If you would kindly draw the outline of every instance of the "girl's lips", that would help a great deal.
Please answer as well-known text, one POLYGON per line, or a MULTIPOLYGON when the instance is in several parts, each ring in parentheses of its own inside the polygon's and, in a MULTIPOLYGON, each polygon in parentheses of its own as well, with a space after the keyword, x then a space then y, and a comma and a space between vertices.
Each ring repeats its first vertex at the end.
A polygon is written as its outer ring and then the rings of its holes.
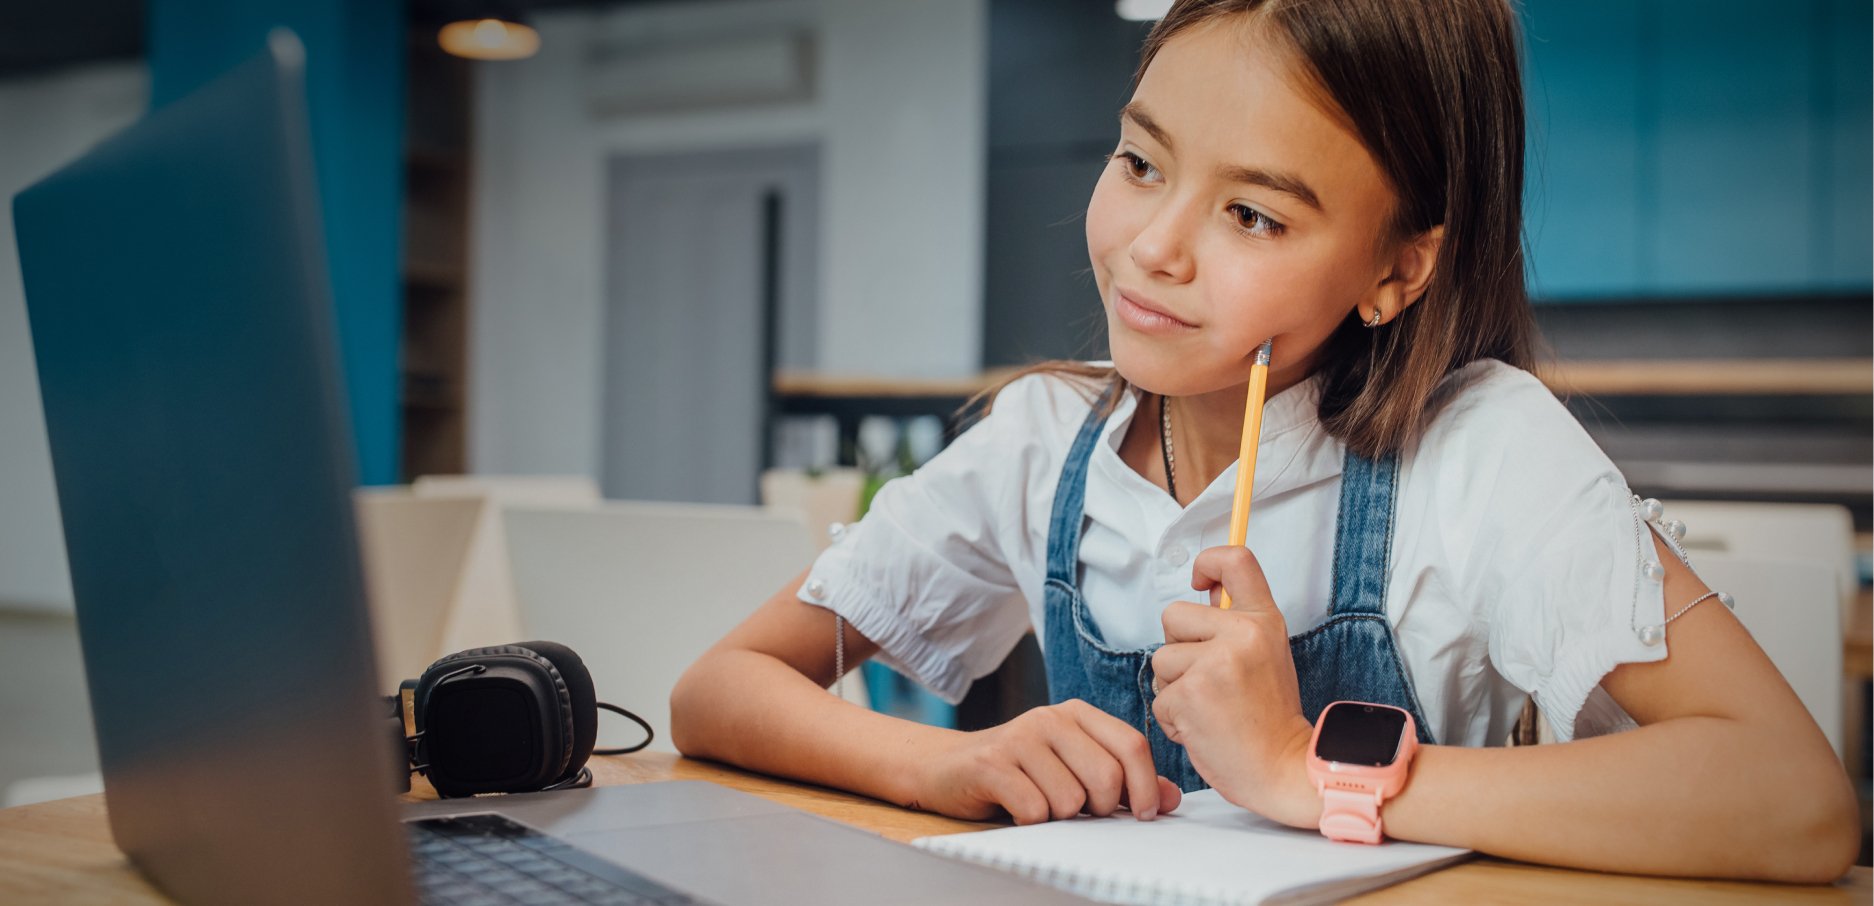
POLYGON ((1167 334, 1182 332, 1195 329, 1195 325, 1181 320, 1167 313, 1140 303, 1122 291, 1115 291, 1115 312, 1120 320, 1129 327, 1139 332, 1167 334))

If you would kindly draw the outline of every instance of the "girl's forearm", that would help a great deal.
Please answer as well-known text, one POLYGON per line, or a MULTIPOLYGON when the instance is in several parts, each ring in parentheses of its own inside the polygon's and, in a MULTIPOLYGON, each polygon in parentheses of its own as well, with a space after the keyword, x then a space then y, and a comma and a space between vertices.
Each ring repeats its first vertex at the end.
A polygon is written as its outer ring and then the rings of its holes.
POLYGON ((932 750, 957 732, 875 713, 835 697, 783 661, 760 652, 731 649, 709 653, 688 670, 671 694, 672 742, 685 755, 720 761, 764 773, 845 789, 915 808, 921 795, 916 768, 932 750))
POLYGON ((1794 759, 1773 731, 1717 717, 1689 717, 1666 721, 1619 734, 1555 745, 1483 749, 1425 746, 1414 763, 1407 788, 1383 807, 1386 834, 1402 839, 1461 846, 1502 857, 1603 871, 1807 882, 1832 881, 1851 865, 1859 844, 1859 819, 1845 774, 1832 751, 1808 752, 1794 759))

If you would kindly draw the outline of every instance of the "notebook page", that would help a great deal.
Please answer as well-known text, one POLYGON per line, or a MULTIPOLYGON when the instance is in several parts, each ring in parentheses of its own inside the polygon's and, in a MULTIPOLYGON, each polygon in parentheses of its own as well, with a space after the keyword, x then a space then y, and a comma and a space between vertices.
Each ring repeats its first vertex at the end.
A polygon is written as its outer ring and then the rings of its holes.
POLYGON ((1304 903, 1336 899, 1397 882, 1465 857, 1467 850, 1392 841, 1376 846, 1333 842, 1315 832, 1286 827, 1233 805, 1212 789, 1185 795, 1177 811, 1146 823, 1125 814, 1101 819, 1089 816, 1028 826, 922 838, 913 844, 939 854, 1006 869, 1102 902, 1125 904, 1227 904, 1304 903))

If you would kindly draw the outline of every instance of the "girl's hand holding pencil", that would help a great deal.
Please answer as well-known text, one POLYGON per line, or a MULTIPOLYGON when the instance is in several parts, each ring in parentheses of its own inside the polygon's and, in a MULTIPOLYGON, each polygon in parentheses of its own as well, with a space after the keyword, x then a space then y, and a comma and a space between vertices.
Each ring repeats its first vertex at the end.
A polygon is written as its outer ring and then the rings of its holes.
POLYGON ((1275 603, 1256 557, 1244 546, 1220 546, 1203 551, 1194 561, 1192 587, 1210 593, 1214 605, 1227 590, 1236 605, 1230 610, 1188 602, 1173 602, 1162 614, 1166 643, 1151 657, 1157 690, 1152 713, 1170 740, 1184 745, 1194 768, 1229 801, 1295 827, 1317 827, 1321 801, 1306 776, 1305 755, 1312 728, 1302 714, 1298 683, 1284 618, 1275 603))

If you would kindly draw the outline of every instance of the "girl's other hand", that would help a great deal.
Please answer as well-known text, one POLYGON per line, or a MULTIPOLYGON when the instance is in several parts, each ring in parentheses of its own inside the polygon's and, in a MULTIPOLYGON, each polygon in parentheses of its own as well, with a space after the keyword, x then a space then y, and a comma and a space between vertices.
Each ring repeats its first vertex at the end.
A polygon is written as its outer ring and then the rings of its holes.
POLYGON ((923 796, 908 805, 964 819, 982 820, 1004 810, 1021 826, 1085 813, 1104 816, 1125 805, 1142 821, 1176 809, 1182 795, 1173 782, 1156 774, 1147 740, 1135 728, 1077 698, 1055 705, 1035 708, 1002 725, 984 730, 959 734, 924 764, 923 796))
POLYGON ((1258 562, 1247 548, 1222 545, 1203 551, 1193 563, 1193 589, 1210 592, 1213 606, 1221 589, 1228 588, 1233 604, 1231 611, 1184 601, 1170 604, 1162 616, 1167 644, 1155 651, 1152 661, 1158 691, 1153 713, 1169 739, 1184 746, 1195 770, 1229 801, 1274 819, 1299 826, 1314 826, 1319 816, 1319 800, 1306 777, 1305 750, 1313 729, 1301 713, 1298 683, 1283 616, 1277 608, 1258 562))

